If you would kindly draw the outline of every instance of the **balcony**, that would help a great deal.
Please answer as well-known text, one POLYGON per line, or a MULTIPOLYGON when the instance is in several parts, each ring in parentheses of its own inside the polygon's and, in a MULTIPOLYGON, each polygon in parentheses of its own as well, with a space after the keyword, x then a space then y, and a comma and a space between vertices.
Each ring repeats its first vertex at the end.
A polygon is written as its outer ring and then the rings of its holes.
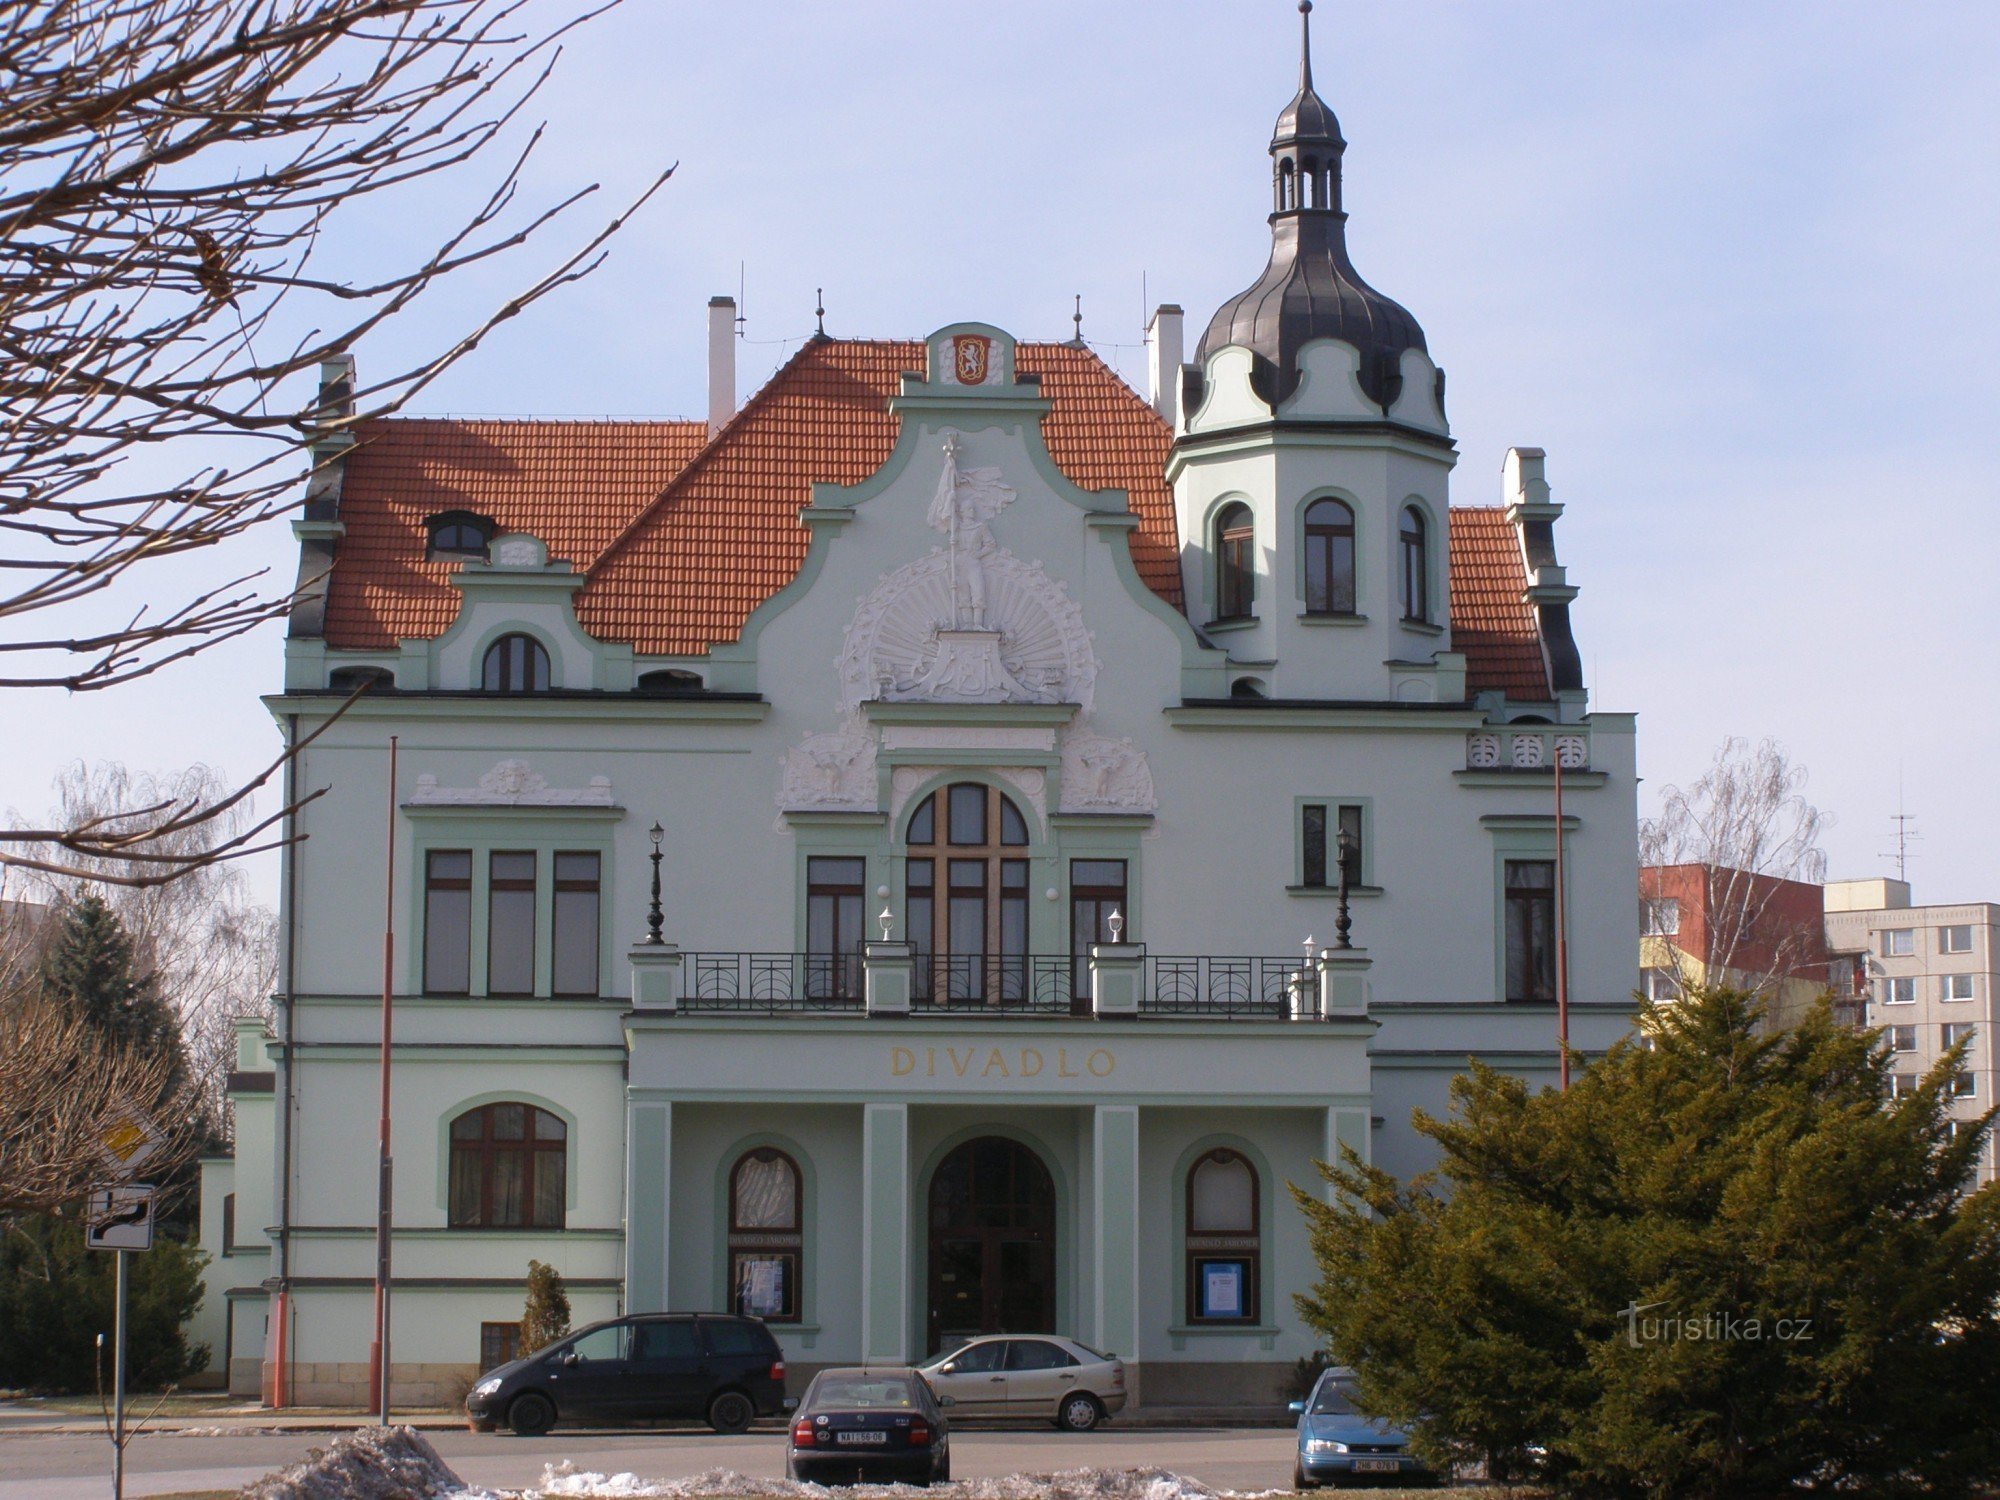
POLYGON ((676 951, 681 982, 665 1008, 696 1015, 882 1014, 965 1017, 1056 1016, 1180 1019, 1312 1020, 1357 1008, 1323 1001, 1323 958, 1147 954, 1142 945, 1097 945, 1089 955, 947 955, 876 951, 903 947, 883 943, 862 951, 830 953, 676 951), (869 1005, 869 970, 899 965, 908 976, 908 1007, 869 1005), (1115 990, 1123 999, 1106 1002, 1107 975, 1121 980, 1115 990))

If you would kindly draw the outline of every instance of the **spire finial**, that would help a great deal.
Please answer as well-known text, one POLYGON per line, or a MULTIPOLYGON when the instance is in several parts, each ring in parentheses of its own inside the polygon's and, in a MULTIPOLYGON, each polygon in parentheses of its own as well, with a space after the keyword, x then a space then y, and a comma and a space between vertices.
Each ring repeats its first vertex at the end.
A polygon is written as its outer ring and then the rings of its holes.
POLYGON ((822 338, 826 336, 824 324, 825 309, 824 305, 823 288, 816 288, 816 302, 817 336, 822 338))
POLYGON ((1312 0, 1299 0, 1298 8, 1302 18, 1301 92, 1310 92, 1313 88, 1311 65, 1310 14, 1313 8, 1312 0))
POLYGON ((1081 311, 1081 293, 1075 294, 1073 319, 1074 329, 1073 343, 1079 348, 1084 347, 1085 343, 1082 330, 1083 318, 1081 311))

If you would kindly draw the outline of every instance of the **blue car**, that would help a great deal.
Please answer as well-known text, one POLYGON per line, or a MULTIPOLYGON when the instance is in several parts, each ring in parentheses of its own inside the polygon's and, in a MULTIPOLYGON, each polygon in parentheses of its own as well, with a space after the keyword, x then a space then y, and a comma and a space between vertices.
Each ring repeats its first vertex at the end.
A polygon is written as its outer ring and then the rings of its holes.
POLYGON ((1307 1400, 1290 1402, 1290 1410, 1298 1415, 1294 1484, 1298 1491, 1340 1482, 1426 1485, 1435 1481, 1432 1472, 1408 1450, 1408 1434, 1382 1420, 1362 1415, 1353 1403, 1354 1371, 1342 1367, 1323 1371, 1307 1400))

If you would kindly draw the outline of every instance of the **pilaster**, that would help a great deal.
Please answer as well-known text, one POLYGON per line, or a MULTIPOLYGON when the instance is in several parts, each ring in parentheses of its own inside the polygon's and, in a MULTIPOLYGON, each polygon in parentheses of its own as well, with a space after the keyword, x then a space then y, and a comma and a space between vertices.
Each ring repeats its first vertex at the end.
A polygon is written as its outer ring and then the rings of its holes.
POLYGON ((1100 1105, 1093 1108, 1093 1330, 1092 1345, 1102 1351, 1118 1354, 1125 1360, 1128 1398, 1133 1406, 1140 1405, 1139 1292, 1138 1234, 1139 1214, 1139 1109, 1132 1105, 1100 1105))
POLYGON ((862 1235, 863 1257, 861 1297, 862 1362, 903 1363, 911 1354, 908 1326, 910 1299, 908 1112, 905 1104, 868 1104, 863 1107, 862 1156, 862 1235))
POLYGON ((672 1103, 628 1098, 625 1210, 625 1313, 666 1311, 669 1299, 670 1191, 672 1103))

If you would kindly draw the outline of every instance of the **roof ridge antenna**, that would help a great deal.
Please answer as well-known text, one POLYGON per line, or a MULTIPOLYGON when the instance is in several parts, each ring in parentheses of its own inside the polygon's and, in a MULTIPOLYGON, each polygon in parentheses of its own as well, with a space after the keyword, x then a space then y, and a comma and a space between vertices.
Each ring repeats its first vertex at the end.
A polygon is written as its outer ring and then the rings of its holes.
POLYGON ((1300 86, 1302 92, 1311 92, 1314 88, 1311 63, 1310 16, 1313 6, 1312 0, 1299 0, 1298 9, 1301 15, 1301 63, 1300 86))

